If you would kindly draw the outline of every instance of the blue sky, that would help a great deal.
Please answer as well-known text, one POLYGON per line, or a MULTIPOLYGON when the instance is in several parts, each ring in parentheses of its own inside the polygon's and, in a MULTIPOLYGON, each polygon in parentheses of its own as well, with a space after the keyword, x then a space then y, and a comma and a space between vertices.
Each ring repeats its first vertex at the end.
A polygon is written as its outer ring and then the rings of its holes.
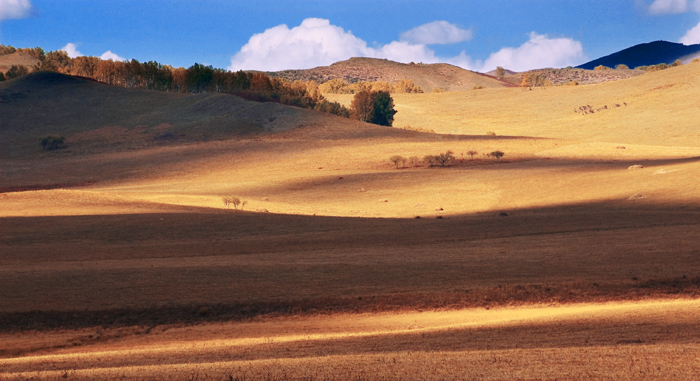
POLYGON ((194 62, 235 70, 242 69, 275 70, 316 67, 356 56, 386 58, 402 62, 447 62, 472 70, 487 71, 499 66, 514 70, 577 65, 639 43, 664 40, 689 44, 700 43, 700 0, 512 0, 431 0, 288 0, 250 1, 198 0, 0 0, 0 43, 17 47, 41 47, 48 51, 63 49, 74 55, 87 55, 118 59, 152 60, 175 66, 190 67, 194 62))

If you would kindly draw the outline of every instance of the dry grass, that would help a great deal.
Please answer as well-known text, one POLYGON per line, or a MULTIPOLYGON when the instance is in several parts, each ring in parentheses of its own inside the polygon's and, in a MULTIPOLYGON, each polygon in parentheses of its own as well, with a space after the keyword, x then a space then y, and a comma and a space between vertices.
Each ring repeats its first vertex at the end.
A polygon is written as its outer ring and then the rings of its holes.
MULTIPOLYGON (((656 377, 689 378, 698 369, 694 305, 668 299, 696 297, 700 267, 698 179, 700 150, 696 119, 700 65, 687 65, 612 83, 531 90, 506 89, 396 96, 397 125, 436 131, 432 133, 377 127, 289 108, 252 104, 219 96, 162 95, 116 89, 112 101, 134 112, 108 121, 99 115, 112 90, 73 83, 49 103, 51 90, 31 89, 48 114, 32 122, 28 97, 0 103, 1 135, 13 143, 3 153, 2 188, 21 192, 0 193, 0 301, 3 348, 2 372, 26 372, 16 376, 106 378, 150 376, 160 378, 318 379, 505 378, 635 378, 642 373, 656 377), (664 298, 660 305, 635 304, 635 313, 584 314, 568 320, 557 314, 507 326, 484 324, 482 328, 398 329, 378 336, 374 329, 347 329, 360 337, 332 336, 360 315, 391 322, 417 309, 438 311, 435 319, 453 309, 506 307, 523 314, 529 303, 616 302, 664 298), (452 167, 395 169, 390 155, 423 156, 452 149, 459 160, 452 167), (57 113, 57 132, 68 137, 69 149, 43 152, 34 139, 52 112, 57 113), (99 95, 104 97, 79 120, 58 108, 99 95), (226 211, 220 197, 234 194, 249 203, 244 212, 226 211), (165 130, 184 131, 189 138, 161 141, 152 138, 165 130), (190 111, 186 118, 162 120, 176 106, 190 111), (285 342, 284 336, 318 334, 326 338, 285 342), (507 154, 499 164, 482 156, 497 149, 507 154), (268 330, 297 320, 306 322, 287 332, 268 330), (585 104, 602 111, 584 115, 574 111, 585 104), (158 112, 143 111, 135 102, 158 107, 158 112), (259 336, 244 336, 243 329, 261 330, 259 336), (470 150, 480 152, 473 161, 466 156, 470 150), (256 337, 245 346, 234 340, 256 337), (9 128, 27 121, 26 130, 9 128), (182 341, 167 332, 184 332, 182 341), (216 140, 206 139, 211 128, 216 140)), ((19 82, 7 81, 0 89, 12 93, 19 82)))
MULTIPOLYGON (((53 349, 48 353, 0 360, 8 379, 27 377, 89 379, 158 378, 201 379, 372 379, 557 378, 563 376, 575 378, 634 378, 643 377, 692 379, 699 366, 696 355, 699 332, 693 313, 700 306, 698 301, 680 300, 668 302, 585 304, 555 307, 506 308, 437 312, 319 316, 237 324, 222 324, 154 329, 146 335, 105 330, 68 332, 32 336, 36 343, 66 343, 70 345, 53 349)), ((6 336, 6 343, 23 342, 21 336, 6 336)))

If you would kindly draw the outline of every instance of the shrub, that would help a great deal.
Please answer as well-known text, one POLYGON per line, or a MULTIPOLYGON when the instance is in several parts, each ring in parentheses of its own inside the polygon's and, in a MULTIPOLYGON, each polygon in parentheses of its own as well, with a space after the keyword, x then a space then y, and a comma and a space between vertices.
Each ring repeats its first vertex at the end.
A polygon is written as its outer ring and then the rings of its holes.
POLYGON ((416 156, 412 156, 408 159, 411 165, 411 166, 416 167, 419 165, 420 161, 420 159, 416 156))
POLYGON ((596 66, 594 69, 595 71, 612 70, 608 67, 603 65, 598 65, 600 66, 596 66))
POLYGON ((485 134, 488 136, 496 136, 496 133, 492 131, 489 131, 485 134))
POLYGON ((474 150, 469 150, 468 152, 467 150, 467 155, 469 155, 471 160, 473 160, 474 156, 478 154, 478 152, 474 150))
POLYGON ((428 163, 431 167, 439 164, 443 167, 447 166, 452 163, 455 159, 453 152, 448 150, 444 153, 437 155, 429 155, 425 156, 423 160, 428 163))
POLYGON ((615 66, 615 70, 629 70, 629 67, 627 65, 623 64, 619 64, 615 66))
POLYGON ((395 164, 397 169, 398 169, 398 163, 401 162, 405 162, 406 160, 405 158, 399 155, 394 155, 389 158, 389 159, 391 162, 395 164))
POLYGON ((12 79, 24 76, 25 75, 29 74, 29 71, 27 67, 22 65, 12 65, 8 71, 5 74, 6 79, 12 79))
POLYGON ((499 151, 497 150, 490 153, 489 156, 493 157, 495 160, 500 161, 501 159, 505 154, 501 151, 499 151))
POLYGON ((50 135, 40 139, 40 144, 44 150, 53 150, 61 148, 65 148, 65 137, 61 136, 56 136, 50 135))

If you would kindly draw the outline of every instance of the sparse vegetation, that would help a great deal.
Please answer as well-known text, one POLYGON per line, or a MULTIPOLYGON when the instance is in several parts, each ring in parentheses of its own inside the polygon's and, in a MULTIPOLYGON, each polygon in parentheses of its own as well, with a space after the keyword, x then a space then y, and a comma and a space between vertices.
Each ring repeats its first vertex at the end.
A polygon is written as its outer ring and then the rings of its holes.
POLYGON ((488 136, 496 136, 496 133, 493 131, 489 131, 485 134, 488 136))
POLYGON ((504 152, 497 150, 492 152, 488 154, 497 161, 501 161, 502 157, 505 155, 504 152))
POLYGON ((349 84, 341 78, 334 78, 323 83, 319 86, 320 92, 328 94, 357 94, 364 91, 371 92, 402 93, 423 93, 423 90, 410 79, 402 79, 393 84, 391 84, 385 81, 377 81, 371 82, 359 81, 349 84))
POLYGON ((239 206, 240 206, 240 210, 243 210, 243 208, 247 203, 247 201, 242 201, 239 197, 231 196, 229 197, 223 197, 222 200, 224 204, 227 209, 232 205, 234 208, 234 210, 239 210, 239 206))
POLYGON ((455 160, 453 152, 448 150, 447 152, 441 153, 437 155, 426 155, 423 159, 424 162, 428 163, 430 167, 436 166, 439 164, 442 168, 451 165, 455 160))
POLYGON ((61 136, 53 135, 48 135, 40 139, 40 144, 44 150, 54 150, 58 149, 65 148, 65 137, 61 136))
POLYGON ((397 169, 398 169, 398 165, 401 161, 401 163, 405 163, 406 159, 402 156, 398 155, 392 155, 389 160, 393 163, 394 163, 397 169))
POLYGON ((478 151, 474 150, 469 150, 468 152, 467 150, 467 155, 470 156, 470 160, 473 160, 475 155, 479 154, 478 153, 478 151))

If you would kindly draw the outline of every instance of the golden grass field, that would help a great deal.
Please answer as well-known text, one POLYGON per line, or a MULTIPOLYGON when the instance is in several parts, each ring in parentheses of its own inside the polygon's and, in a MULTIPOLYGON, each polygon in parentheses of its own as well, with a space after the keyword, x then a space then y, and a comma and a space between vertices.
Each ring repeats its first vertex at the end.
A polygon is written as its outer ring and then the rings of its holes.
MULTIPOLYGON (((64 83, 60 99, 24 81, 0 84, 0 116, 13 122, 0 126, 0 137, 11 144, 1 153, 0 234, 0 378, 15 379, 419 379, 694 379, 699 369, 700 272, 700 125, 700 64, 690 64, 623 80, 595 85, 533 89, 507 88, 393 96, 398 112, 392 129, 275 105, 243 102, 226 95, 184 95, 117 89, 91 83, 64 83), (390 155, 423 156, 452 150, 459 160, 451 167, 394 168, 390 155), (64 133, 69 148, 43 152, 35 141, 46 133, 64 133), (224 209, 223 196, 236 196, 247 202, 242 212, 224 209), (65 99, 88 105, 75 115, 57 106, 65 99), (44 127, 56 112, 62 124, 49 132, 44 127), (166 130, 183 137, 165 141, 153 139, 166 130), (496 149, 506 154, 499 163, 483 155, 496 149), (38 103, 44 113, 30 119, 38 103), (466 152, 479 151, 472 160, 466 152)), ((333 100, 350 103, 349 96, 333 96, 333 100)))

